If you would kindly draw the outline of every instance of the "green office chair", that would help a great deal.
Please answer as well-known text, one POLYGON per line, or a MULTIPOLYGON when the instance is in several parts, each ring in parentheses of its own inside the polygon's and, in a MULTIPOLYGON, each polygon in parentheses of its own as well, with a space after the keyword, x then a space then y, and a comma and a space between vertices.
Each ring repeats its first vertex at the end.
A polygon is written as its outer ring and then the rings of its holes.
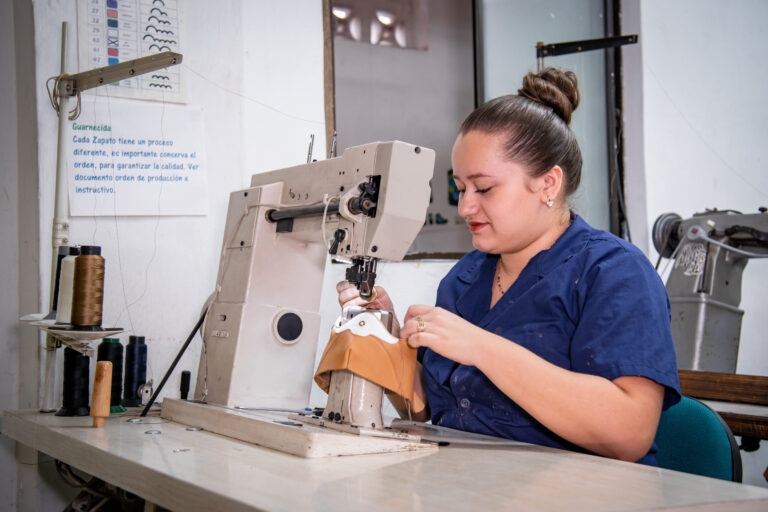
POLYGON ((658 450, 656 456, 659 467, 738 482, 742 482, 742 465, 739 448, 729 427, 717 412, 695 399, 683 396, 680 402, 662 413, 655 440, 658 450))

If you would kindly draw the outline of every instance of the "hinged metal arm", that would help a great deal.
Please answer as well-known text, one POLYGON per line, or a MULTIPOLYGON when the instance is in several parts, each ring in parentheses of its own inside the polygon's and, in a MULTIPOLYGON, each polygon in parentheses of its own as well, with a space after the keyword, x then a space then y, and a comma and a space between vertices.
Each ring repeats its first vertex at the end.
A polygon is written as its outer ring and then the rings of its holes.
POLYGON ((59 81, 58 96, 73 96, 80 92, 106 84, 115 82, 181 63, 183 54, 167 51, 111 65, 82 72, 72 75, 62 75, 59 81))

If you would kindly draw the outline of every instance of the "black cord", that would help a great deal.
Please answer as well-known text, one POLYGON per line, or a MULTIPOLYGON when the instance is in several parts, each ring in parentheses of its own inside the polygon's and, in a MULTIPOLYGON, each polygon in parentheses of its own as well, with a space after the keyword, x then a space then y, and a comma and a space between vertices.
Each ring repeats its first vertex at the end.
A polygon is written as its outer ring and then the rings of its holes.
POLYGON ((78 488, 82 488, 86 486, 86 481, 76 475, 70 470, 68 465, 57 459, 55 462, 55 467, 57 472, 64 482, 68 485, 72 487, 78 488))
POLYGON ((65 483, 70 486, 104 499, 109 499, 109 495, 95 488, 96 487, 101 485, 105 482, 93 476, 88 482, 76 474, 75 474, 70 465, 64 463, 60 460, 56 459, 55 464, 56 471, 65 483))
POLYGON ((196 324, 178 353, 176 357, 169 367, 160 383, 147 404, 140 415, 141 417, 145 417, 173 371, 204 321, 208 308, 206 307, 196 324))
POLYGON ((655 265, 655 270, 658 271, 660 263, 661 263, 663 257, 663 253, 669 241, 671 235, 671 231, 672 230, 668 231, 665 237, 664 242, 660 251, 659 250, 659 255, 657 261, 655 265))

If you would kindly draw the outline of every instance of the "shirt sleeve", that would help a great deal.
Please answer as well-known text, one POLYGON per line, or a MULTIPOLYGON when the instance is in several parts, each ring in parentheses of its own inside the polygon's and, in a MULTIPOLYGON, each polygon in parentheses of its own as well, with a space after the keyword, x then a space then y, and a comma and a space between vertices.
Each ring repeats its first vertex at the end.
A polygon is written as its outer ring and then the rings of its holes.
POLYGON ((574 371, 602 376, 610 380, 623 376, 643 376, 665 386, 664 409, 679 402, 680 396, 676 357, 671 333, 669 301, 663 283, 644 255, 617 244, 586 270, 576 293, 582 312, 571 341, 571 364, 574 371))

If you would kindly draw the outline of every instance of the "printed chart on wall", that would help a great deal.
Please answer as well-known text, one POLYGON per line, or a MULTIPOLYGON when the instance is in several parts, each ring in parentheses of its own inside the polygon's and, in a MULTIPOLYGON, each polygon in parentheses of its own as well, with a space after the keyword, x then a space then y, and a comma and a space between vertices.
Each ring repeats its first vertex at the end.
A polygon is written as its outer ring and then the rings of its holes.
POLYGON ((70 216, 190 215, 206 215, 208 208, 202 117, 202 109, 177 105, 90 96, 82 98, 82 113, 79 118, 71 122, 67 153, 70 216))
MULTIPOLYGON (((181 52, 180 37, 179 0, 77 0, 78 26, 79 71, 85 71, 165 51, 181 52)), ((181 66, 175 66, 110 84, 110 96, 185 103, 181 66)))

